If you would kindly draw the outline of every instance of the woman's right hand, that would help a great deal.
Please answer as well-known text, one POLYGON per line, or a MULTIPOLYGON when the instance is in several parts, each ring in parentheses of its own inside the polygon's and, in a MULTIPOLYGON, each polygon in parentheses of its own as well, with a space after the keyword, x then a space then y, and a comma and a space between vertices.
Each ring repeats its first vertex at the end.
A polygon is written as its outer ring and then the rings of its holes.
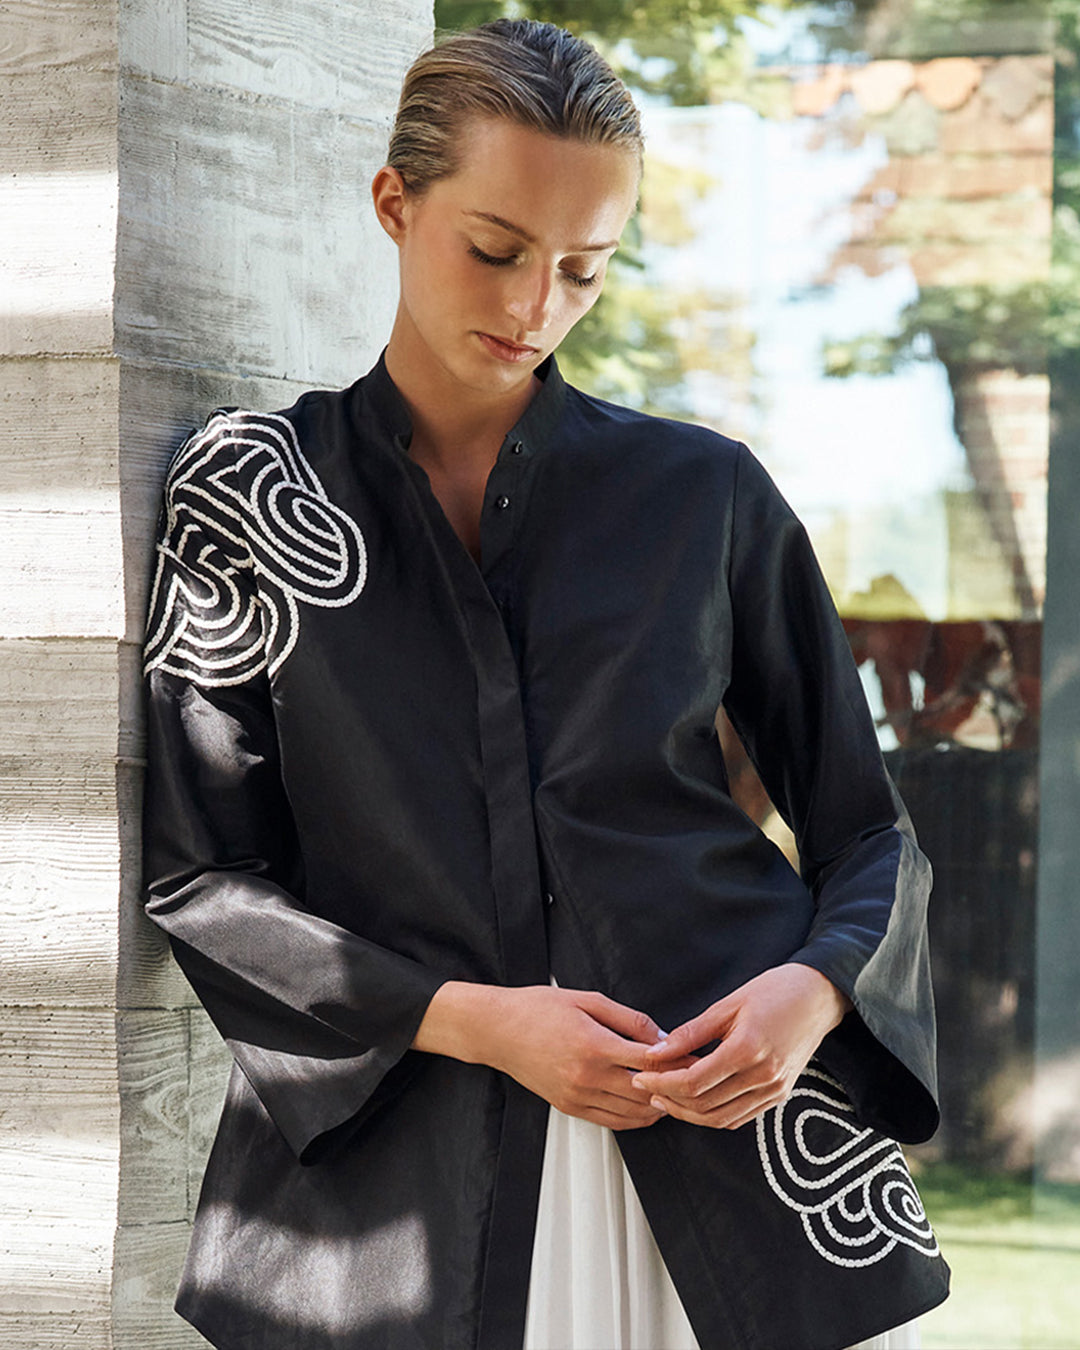
POLYGON ((490 1066, 506 1073, 563 1112, 617 1130, 653 1125, 664 1113, 650 1104, 650 1094, 632 1086, 632 1075, 652 1063, 646 1051, 664 1035, 648 1015, 618 1003, 600 993, 547 986, 503 987, 448 981, 436 992, 414 1039, 413 1048, 490 1066))

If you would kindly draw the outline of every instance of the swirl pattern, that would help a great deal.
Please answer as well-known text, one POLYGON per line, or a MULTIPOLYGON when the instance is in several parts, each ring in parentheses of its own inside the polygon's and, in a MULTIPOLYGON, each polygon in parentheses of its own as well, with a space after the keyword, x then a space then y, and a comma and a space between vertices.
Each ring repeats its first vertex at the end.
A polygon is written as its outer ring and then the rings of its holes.
POLYGON ((204 687, 238 685, 265 671, 273 675, 293 650, 301 627, 298 601, 325 608, 351 604, 365 585, 367 566, 365 542, 357 524, 328 498, 322 484, 302 455, 293 425, 282 416, 219 412, 181 448, 173 463, 166 488, 164 527, 150 607, 145 670, 162 669, 204 687))
POLYGON ((760 1160, 770 1187, 785 1205, 799 1214, 807 1239, 822 1258, 838 1266, 857 1267, 878 1263, 901 1243, 931 1258, 939 1253, 936 1241, 898 1144, 886 1136, 859 1126, 840 1084, 812 1064, 800 1078, 788 1100, 757 1120, 757 1138, 760 1160))

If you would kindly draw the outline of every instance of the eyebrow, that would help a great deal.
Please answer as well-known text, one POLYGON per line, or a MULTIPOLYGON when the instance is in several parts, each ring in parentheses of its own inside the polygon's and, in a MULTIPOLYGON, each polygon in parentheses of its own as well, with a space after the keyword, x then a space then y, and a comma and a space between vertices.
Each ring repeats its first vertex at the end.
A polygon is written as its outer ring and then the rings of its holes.
MULTIPOLYGON (((481 211, 465 211, 467 216, 490 223, 515 235, 527 243, 533 244, 537 242, 535 236, 525 229, 495 214, 481 211)), ((609 242, 577 246, 566 251, 571 254, 601 252, 617 249, 619 240, 609 242)))

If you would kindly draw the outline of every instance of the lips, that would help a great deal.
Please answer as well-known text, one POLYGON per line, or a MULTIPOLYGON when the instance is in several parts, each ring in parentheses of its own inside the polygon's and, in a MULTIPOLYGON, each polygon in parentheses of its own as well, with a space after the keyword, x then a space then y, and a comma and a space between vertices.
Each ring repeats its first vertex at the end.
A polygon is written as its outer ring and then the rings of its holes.
POLYGON ((488 352, 500 360, 511 363, 523 362, 538 354, 540 349, 532 346, 517 343, 505 338, 478 331, 477 336, 488 352))

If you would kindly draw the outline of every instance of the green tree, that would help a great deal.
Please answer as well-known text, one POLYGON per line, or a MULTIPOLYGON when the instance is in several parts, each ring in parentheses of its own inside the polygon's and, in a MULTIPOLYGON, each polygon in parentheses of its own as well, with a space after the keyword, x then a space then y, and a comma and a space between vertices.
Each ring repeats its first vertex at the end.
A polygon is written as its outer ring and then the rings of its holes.
POLYGON ((768 5, 761 0, 595 0, 435 0, 435 17, 437 29, 463 29, 500 17, 526 17, 557 24, 595 44, 631 88, 669 104, 692 106, 715 102, 744 85, 752 57, 738 21, 747 16, 757 17, 809 0, 784 0, 768 5))
MULTIPOLYGON (((568 378, 600 396, 663 415, 687 418, 686 374, 703 369, 746 383, 752 347, 752 336, 730 323, 728 298, 705 286, 692 296, 669 297, 650 278, 641 258, 645 234, 652 245, 676 247, 692 235, 686 212, 712 185, 709 175, 677 173, 654 156, 647 161, 643 191, 644 215, 635 216, 611 265, 601 300, 563 343, 558 356, 568 378)), ((594 43, 631 88, 647 100, 692 107, 737 97, 765 111, 774 103, 783 83, 777 77, 755 78, 751 47, 739 28, 739 19, 765 13, 763 0, 585 0, 437 0, 435 14, 437 30, 464 29, 500 17, 525 17, 558 24, 594 43)), ((781 0, 782 7, 807 0, 781 0)))
POLYGON ((976 33, 989 51, 995 42, 1044 46, 1055 54, 1054 220, 1052 257, 1048 275, 1037 283, 925 287, 902 312, 895 333, 870 333, 840 342, 827 342, 823 356, 826 373, 840 377, 858 373, 887 374, 909 360, 939 359, 954 378, 981 369, 1013 369, 1022 374, 1045 373, 1052 353, 1059 360, 1080 353, 1080 9, 1075 0, 1041 0, 1023 5, 1007 0, 906 0, 876 10, 890 19, 871 26, 884 55, 936 54, 950 50, 950 30, 969 42, 976 33))

